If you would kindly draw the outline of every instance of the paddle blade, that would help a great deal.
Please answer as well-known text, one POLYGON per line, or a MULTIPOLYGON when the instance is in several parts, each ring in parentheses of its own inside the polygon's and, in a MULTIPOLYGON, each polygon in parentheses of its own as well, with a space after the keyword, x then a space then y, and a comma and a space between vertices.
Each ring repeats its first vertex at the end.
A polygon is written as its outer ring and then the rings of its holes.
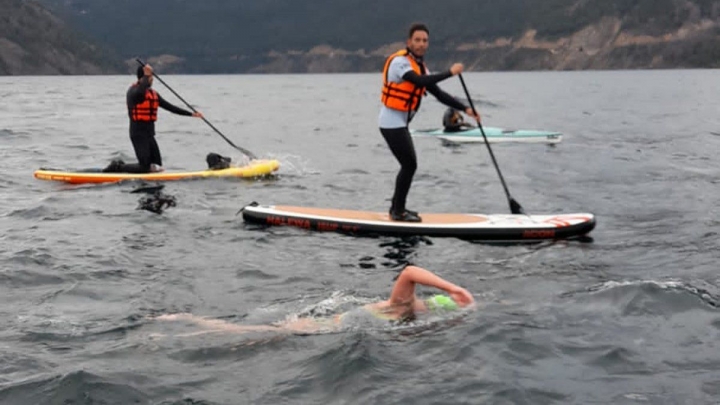
POLYGON ((525 212, 521 205, 514 199, 510 196, 509 203, 512 215, 513 214, 520 214, 525 215, 525 212))

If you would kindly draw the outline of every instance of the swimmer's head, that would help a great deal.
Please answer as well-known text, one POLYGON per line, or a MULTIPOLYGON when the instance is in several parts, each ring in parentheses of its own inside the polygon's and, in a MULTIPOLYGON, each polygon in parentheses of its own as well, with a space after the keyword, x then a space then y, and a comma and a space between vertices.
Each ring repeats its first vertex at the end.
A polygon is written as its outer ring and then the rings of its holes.
POLYGON ((425 300, 425 304, 430 311, 454 311, 459 308, 458 304, 451 298, 446 295, 439 294, 431 297, 425 300))

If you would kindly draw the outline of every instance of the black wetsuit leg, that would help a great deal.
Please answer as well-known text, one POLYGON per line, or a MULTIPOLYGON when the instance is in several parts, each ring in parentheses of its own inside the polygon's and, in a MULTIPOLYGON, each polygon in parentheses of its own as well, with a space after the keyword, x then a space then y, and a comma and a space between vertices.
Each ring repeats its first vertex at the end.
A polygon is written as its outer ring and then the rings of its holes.
POLYGON ((148 134, 135 134, 131 139, 138 162, 137 164, 127 164, 123 165, 122 170, 129 173, 149 173, 152 164, 162 165, 161 155, 154 135, 148 134))
POLYGON ((162 159, 158 144, 157 144, 154 134, 151 139, 151 143, 150 148, 151 154, 150 152, 151 157, 150 162, 155 164, 159 166, 162 166, 162 159))
POLYGON ((391 151, 401 165, 400 170, 396 178, 395 190, 392 201, 391 211, 401 213, 405 211, 407 197, 417 165, 416 155, 411 135, 407 127, 401 128, 380 128, 381 133, 385 139, 391 151))

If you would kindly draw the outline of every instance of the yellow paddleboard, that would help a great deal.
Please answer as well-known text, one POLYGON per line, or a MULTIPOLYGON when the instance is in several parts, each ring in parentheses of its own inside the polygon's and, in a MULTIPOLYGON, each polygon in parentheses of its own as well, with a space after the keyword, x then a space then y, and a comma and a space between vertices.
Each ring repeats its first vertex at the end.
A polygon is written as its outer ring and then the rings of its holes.
POLYGON ((110 183, 131 180, 160 181, 169 181, 190 179, 231 177, 240 178, 249 178, 262 176, 270 174, 279 168, 279 160, 253 160, 246 165, 217 170, 209 170, 182 172, 134 173, 106 173, 98 171, 82 172, 72 172, 50 169, 39 169, 34 172, 34 177, 43 180, 58 181, 73 184, 100 183, 110 183))

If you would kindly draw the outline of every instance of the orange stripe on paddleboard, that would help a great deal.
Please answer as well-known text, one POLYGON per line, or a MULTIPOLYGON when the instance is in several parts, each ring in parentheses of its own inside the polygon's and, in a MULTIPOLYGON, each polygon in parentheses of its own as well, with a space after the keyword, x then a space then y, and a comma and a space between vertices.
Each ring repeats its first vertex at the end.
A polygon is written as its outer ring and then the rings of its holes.
MULTIPOLYGON (((283 215, 283 213, 305 215, 320 216, 348 220, 374 221, 395 222, 390 219, 388 213, 349 210, 306 207, 290 206, 274 206, 275 211, 275 215, 283 215)), ((480 215, 441 213, 420 213, 422 220, 422 224, 464 224, 485 222, 489 220, 484 216, 480 215)))

